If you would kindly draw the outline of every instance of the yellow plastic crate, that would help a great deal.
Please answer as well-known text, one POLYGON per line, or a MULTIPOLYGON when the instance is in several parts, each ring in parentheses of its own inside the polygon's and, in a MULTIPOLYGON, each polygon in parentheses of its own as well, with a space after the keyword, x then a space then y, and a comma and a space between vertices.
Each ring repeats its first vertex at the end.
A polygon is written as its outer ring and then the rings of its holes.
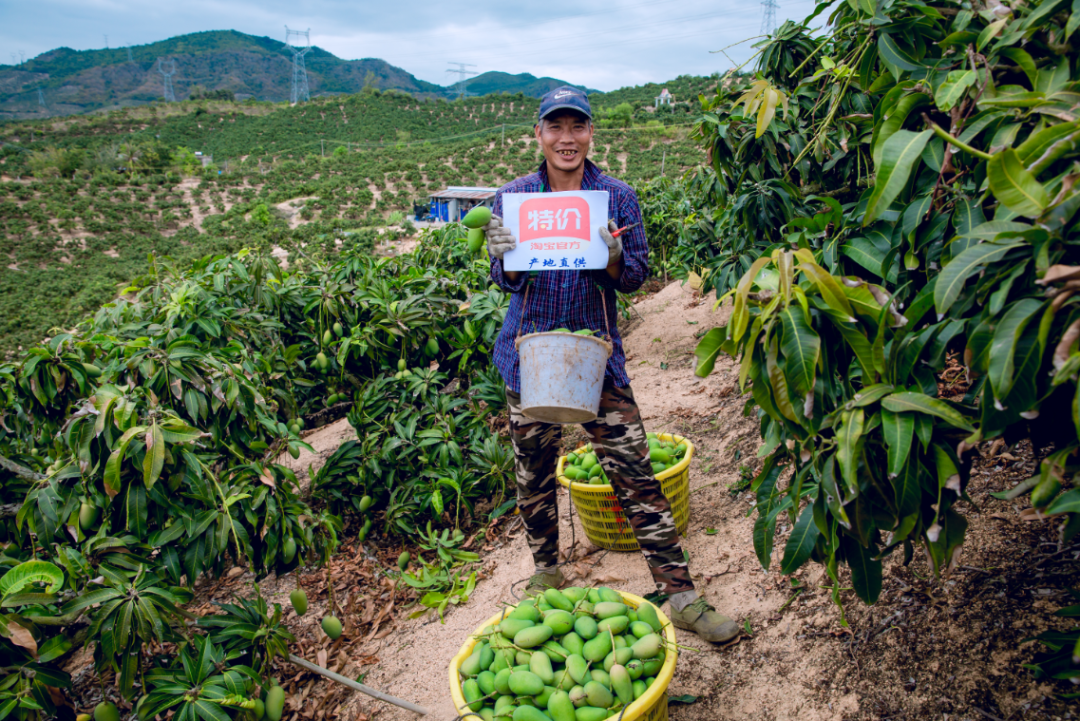
MULTIPOLYGON (((658 607, 657 614, 669 644, 663 665, 651 687, 640 697, 627 706, 624 711, 614 714, 604 721, 618 719, 621 712, 621 721, 668 721, 668 698, 667 689, 674 675, 678 654, 674 627, 658 607)), ((459 670, 461 665, 471 654, 485 627, 497 625, 507 611, 505 610, 487 620, 466 642, 452 660, 449 667, 449 682, 451 694, 457 714, 466 721, 483 721, 479 715, 470 711, 462 693, 459 670)), ((636 609, 645 600, 635 595, 619 591, 625 604, 636 609)))
MULTIPOLYGON (((627 552, 639 550, 639 545, 634 535, 633 529, 623 512, 612 486, 608 484, 596 485, 571 480, 562 474, 566 457, 560 457, 557 466, 558 481, 570 491, 573 504, 578 513, 587 537, 595 546, 614 551, 627 552)), ((694 452, 694 445, 687 439, 678 435, 656 434, 660 440, 687 443, 687 452, 678 464, 657 475, 662 491, 670 502, 678 533, 685 534, 689 520, 689 468, 694 452)), ((577 454, 585 449, 578 449, 577 454)))

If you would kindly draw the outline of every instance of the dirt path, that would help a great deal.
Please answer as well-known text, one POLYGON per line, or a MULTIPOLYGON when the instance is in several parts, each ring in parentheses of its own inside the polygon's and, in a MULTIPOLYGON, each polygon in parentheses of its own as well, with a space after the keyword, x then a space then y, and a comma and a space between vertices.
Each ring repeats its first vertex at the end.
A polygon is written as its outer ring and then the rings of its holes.
MULTIPOLYGON (((636 307, 642 318, 625 341, 635 390, 648 430, 684 432, 699 445, 691 469, 691 522, 685 542, 696 584, 718 608, 738 619, 751 618, 756 639, 719 652, 690 634, 679 632, 679 642, 701 651, 683 654, 670 693, 700 696, 696 704, 672 708, 672 718, 681 720, 787 718, 840 720, 844 711, 857 707, 856 700, 839 695, 832 702, 815 700, 804 687, 778 682, 776 658, 769 669, 760 668, 766 655, 777 655, 810 676, 818 671, 812 656, 800 653, 797 661, 792 644, 801 624, 773 624, 767 621, 788 596, 762 587, 767 577, 761 570, 748 543, 753 521, 745 518, 746 500, 733 501, 725 489, 740 478, 734 456, 752 457, 758 443, 755 424, 740 416, 743 402, 733 392, 730 376, 736 371, 731 363, 718 363, 718 372, 704 380, 693 377, 692 367, 695 333, 713 326, 726 312, 711 313, 711 303, 694 300, 688 288, 675 283, 636 307), (737 694, 722 693, 736 674, 734 667, 759 670, 737 694), (690 430, 703 425, 713 428, 706 434, 690 430)), ((447 666, 467 636, 496 612, 499 603, 514 602, 514 586, 531 575, 531 558, 520 530, 509 545, 485 556, 492 577, 481 582, 467 605, 448 612, 445 625, 426 619, 405 622, 401 629, 365 651, 380 658, 364 682, 430 708, 434 718, 448 721, 456 715, 447 691, 447 666)), ((599 553, 568 567, 578 584, 602 584, 641 595, 652 592, 651 576, 640 554, 599 553)), ((560 491, 560 531, 564 553, 575 536, 580 552, 591 548, 576 517, 571 532, 569 498, 560 491)), ((357 711, 387 719, 414 719, 411 714, 356 696, 352 701, 357 711)))

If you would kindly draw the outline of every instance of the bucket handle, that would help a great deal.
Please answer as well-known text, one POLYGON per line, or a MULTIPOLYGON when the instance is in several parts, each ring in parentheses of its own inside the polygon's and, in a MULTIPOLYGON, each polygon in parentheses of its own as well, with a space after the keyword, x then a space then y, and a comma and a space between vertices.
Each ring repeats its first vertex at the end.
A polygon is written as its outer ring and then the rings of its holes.
MULTIPOLYGON (((527 281, 525 288, 521 314, 519 318, 519 326, 515 342, 515 346, 520 339, 523 326, 523 322, 527 306, 528 296, 532 283, 527 281)), ((606 309, 606 294, 605 289, 601 286, 597 286, 602 296, 602 304, 606 335, 606 340, 609 344, 614 342, 610 332, 610 327, 606 309)))

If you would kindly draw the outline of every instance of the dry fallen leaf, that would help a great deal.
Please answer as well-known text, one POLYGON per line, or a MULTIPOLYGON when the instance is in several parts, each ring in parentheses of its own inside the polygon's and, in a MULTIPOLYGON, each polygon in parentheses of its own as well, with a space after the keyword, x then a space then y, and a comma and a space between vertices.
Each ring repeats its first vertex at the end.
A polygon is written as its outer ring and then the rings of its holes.
POLYGON ((7 621, 9 634, 8 638, 15 644, 29 650, 35 659, 38 657, 38 646, 30 631, 14 621, 7 621))
POLYGON ((594 582, 604 584, 611 584, 625 581, 627 579, 611 574, 606 574, 592 578, 594 582))

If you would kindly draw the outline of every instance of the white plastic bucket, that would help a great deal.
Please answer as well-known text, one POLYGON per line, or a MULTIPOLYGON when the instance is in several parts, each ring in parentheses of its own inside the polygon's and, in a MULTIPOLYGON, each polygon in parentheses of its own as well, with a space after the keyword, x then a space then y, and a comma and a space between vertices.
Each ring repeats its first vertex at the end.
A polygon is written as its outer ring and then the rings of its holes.
POLYGON ((555 424, 585 423, 597 419, 606 366, 613 349, 611 344, 599 338, 562 332, 546 332, 526 335, 518 339, 517 344, 520 360, 522 413, 533 420, 555 424))

